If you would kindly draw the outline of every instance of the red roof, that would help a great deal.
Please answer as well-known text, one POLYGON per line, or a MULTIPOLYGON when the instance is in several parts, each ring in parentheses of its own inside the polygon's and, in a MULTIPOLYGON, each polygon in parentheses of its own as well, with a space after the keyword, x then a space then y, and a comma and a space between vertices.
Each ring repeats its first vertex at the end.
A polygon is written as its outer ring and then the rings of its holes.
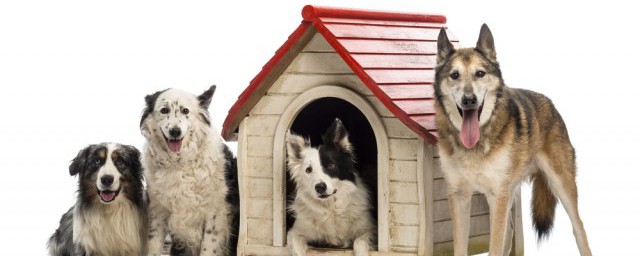
MULTIPOLYGON (((265 92, 274 82, 264 82, 266 78, 312 25, 335 50, 376 97, 401 121, 417 134, 430 143, 436 144, 435 127, 435 112, 433 104, 433 85, 437 36, 441 27, 445 26, 446 16, 435 15, 370 11, 313 6, 307 5, 302 10, 303 20, 301 24, 252 81, 232 107, 223 125, 222 135, 225 139, 229 139, 241 121, 254 106, 257 100, 249 100, 253 97, 262 97, 264 93, 253 92, 265 92)), ((448 36, 457 42, 453 35, 448 36)))

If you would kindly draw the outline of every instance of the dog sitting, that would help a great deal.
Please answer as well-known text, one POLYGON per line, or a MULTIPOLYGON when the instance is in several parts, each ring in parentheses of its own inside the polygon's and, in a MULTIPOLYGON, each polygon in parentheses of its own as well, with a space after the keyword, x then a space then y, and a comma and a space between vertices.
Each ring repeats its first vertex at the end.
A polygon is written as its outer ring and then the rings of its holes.
POLYGON ((140 125, 141 131, 146 140, 143 152, 143 164, 145 168, 150 204, 150 226, 148 246, 148 255, 159 255, 167 232, 172 237, 171 255, 235 255, 238 223, 239 202, 236 160, 218 133, 212 128, 208 109, 216 87, 213 86, 199 96, 176 89, 169 89, 146 96, 146 107, 143 112, 140 125))
POLYGON ((371 213, 372 207, 369 192, 354 167, 355 156, 345 128, 339 119, 336 119, 323 136, 323 144, 317 148, 311 147, 310 141, 289 132, 286 136, 288 172, 296 185, 295 199, 288 209, 296 219, 292 227, 287 234, 287 244, 293 255, 305 255, 310 242, 325 244, 342 248, 353 247, 354 253, 358 255, 367 255, 374 232, 375 227, 371 213))
POLYGON ((78 175, 79 184, 77 201, 71 209, 62 216, 59 227, 48 241, 49 254, 53 256, 74 255, 120 256, 143 255, 146 247, 147 235, 147 220, 146 205, 143 188, 143 173, 140 161, 140 152, 132 146, 109 143, 104 143, 89 146, 80 151, 70 165, 69 170, 70 176, 78 175))

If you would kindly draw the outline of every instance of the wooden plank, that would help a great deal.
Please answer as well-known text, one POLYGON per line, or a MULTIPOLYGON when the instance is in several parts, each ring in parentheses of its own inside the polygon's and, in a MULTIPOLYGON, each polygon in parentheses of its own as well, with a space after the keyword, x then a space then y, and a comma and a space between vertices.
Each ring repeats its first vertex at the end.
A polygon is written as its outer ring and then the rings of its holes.
POLYGON ((389 139, 390 153, 390 158, 398 160, 417 160, 417 154, 418 140, 412 139, 389 139))
POLYGON ((434 89, 432 84, 413 84, 405 85, 407 84, 389 85, 379 85, 379 88, 392 99, 415 99, 434 98, 434 89))
POLYGON ((392 225, 392 229, 390 237, 390 245, 395 246, 412 247, 414 248, 418 246, 418 226, 408 226, 392 225))
POLYGON ((272 220, 268 219, 254 219, 250 218, 247 220, 248 232, 248 237, 256 240, 250 241, 253 244, 260 244, 267 245, 271 244, 272 236, 272 220))
POLYGON ((434 68, 436 64, 436 55, 404 55, 382 54, 353 54, 351 55, 364 69, 371 68, 434 68))
POLYGON ((389 188, 389 199, 390 203, 411 204, 418 204, 418 192, 417 183, 403 182, 395 182, 391 181, 389 188))
POLYGON ((410 69, 406 70, 396 69, 369 69, 364 71, 378 84, 387 83, 391 84, 396 83, 400 84, 403 83, 433 83, 435 74, 433 69, 410 69))
POLYGON ((248 127, 244 136, 250 135, 257 136, 273 136, 275 132, 276 125, 280 117, 279 115, 251 115, 245 118, 248 127))
POLYGON ((438 23, 416 22, 406 21, 378 20, 362 19, 343 18, 323 17, 318 18, 325 23, 334 23, 357 24, 374 25, 395 26, 414 27, 435 28, 439 28, 443 27, 447 28, 446 24, 438 23))
POLYGON ((327 42, 321 34, 317 33, 318 34, 315 34, 302 50, 302 52, 335 52, 335 51, 331 45, 327 42))
POLYGON ((366 98, 369 103, 373 106, 379 116, 384 117, 391 117, 395 118, 395 115, 389 111, 389 109, 385 106, 383 104, 376 96, 367 96, 366 98))
POLYGON ((244 167, 244 172, 246 172, 249 177, 254 177, 273 178, 272 161, 273 158, 269 157, 251 157, 246 160, 246 167, 244 167))
POLYGON ((264 95, 258 102, 255 106, 250 112, 251 115, 257 115, 261 114, 266 115, 277 115, 281 114, 284 110, 290 103, 295 97, 295 95, 264 95))
POLYGON ((395 54, 428 54, 435 55, 437 52, 437 46, 436 42, 408 41, 396 41, 374 40, 348 39, 338 39, 338 42, 350 53, 372 53, 395 54))
POLYGON ((252 177, 248 178, 249 198, 255 198, 272 199, 273 193, 273 183, 272 179, 264 178, 258 178, 252 177))
POLYGON ((418 181, 419 203, 419 231, 418 235, 419 239, 418 254, 419 256, 431 255, 433 250, 433 198, 432 187, 433 177, 433 146, 420 139, 418 157, 418 165, 416 176, 418 181))
POLYGON ((391 160, 391 167, 389 175, 390 182, 391 181, 417 182, 416 178, 417 162, 413 160, 391 160))
POLYGON ((428 115, 424 115, 410 116, 411 120, 412 119, 422 126, 429 130, 435 130, 436 128, 435 118, 435 114, 430 114, 428 115))
POLYGON ((259 157, 270 157, 272 152, 273 146, 273 137, 252 136, 248 136, 247 141, 247 156, 252 157, 256 156, 259 157))
MULTIPOLYGON (((473 255, 487 252, 489 244, 490 238, 490 234, 482 235, 469 238, 468 247, 468 251, 469 255, 473 255)), ((448 242, 444 242, 435 244, 434 245, 433 255, 453 255, 453 241, 448 242)))
MULTIPOLYGON (((448 200, 439 200, 433 202, 433 209, 434 221, 437 222, 442 221, 451 220, 451 216, 449 210, 449 205, 448 200)), ((489 214, 489 207, 487 202, 484 196, 480 194, 472 195, 471 204, 472 202, 471 211, 471 216, 483 215, 484 214, 489 214)))
POLYGON ((441 200, 447 200, 448 198, 448 194, 446 181, 443 179, 434 179, 433 184, 434 201, 441 200))
POLYGON ((411 205, 391 203, 390 206, 390 219, 392 223, 403 225, 419 225, 419 219, 418 215, 419 207, 418 205, 411 205))
POLYGON ((293 61, 286 71, 288 73, 294 72, 299 73, 329 74, 351 74, 355 73, 351 69, 338 54, 334 52, 326 53, 318 53, 314 52, 312 53, 300 53, 293 61))
POLYGON ((386 117, 381 119, 382 120, 386 129, 389 138, 396 138, 417 139, 418 135, 407 127, 407 126, 395 117, 386 117))
POLYGON ((273 218, 272 199, 270 198, 250 198, 246 204, 247 208, 247 214, 248 218, 259 219, 267 219, 271 220, 273 218))
POLYGON ((437 41, 440 30, 439 28, 425 28, 407 27, 385 26, 376 26, 360 24, 355 25, 351 24, 324 24, 337 38, 355 38, 378 39, 392 39, 415 40, 422 40, 437 41))
POLYGON ((271 93, 299 94, 309 90, 310 89, 318 86, 327 85, 339 85, 350 89, 361 95, 372 96, 373 94, 362 82, 355 74, 332 75, 292 73, 285 74, 273 85, 269 91, 271 93))
POLYGON ((404 111, 409 115, 424 114, 435 114, 434 99, 422 99, 418 100, 414 99, 412 100, 394 100, 393 102, 404 111))
MULTIPOLYGON (((289 249, 286 247, 281 247, 258 245, 248 245, 245 251, 245 255, 275 256, 290 255, 289 249)), ((353 256, 353 250, 349 249, 340 249, 318 248, 311 248, 307 251, 306 255, 313 256, 353 256)), ((368 255, 375 256, 408 256, 415 255, 415 253, 388 252, 370 251, 368 255)))
POLYGON ((247 132, 246 127, 246 121, 242 120, 239 125, 239 134, 243 134, 238 138, 237 153, 238 181, 240 204, 240 213, 239 211, 240 224, 238 237, 237 254, 242 255, 245 247, 248 243, 248 239, 247 235, 248 229, 247 225, 248 213, 247 211, 248 205, 247 206, 249 186, 248 181, 248 174, 246 170, 247 162, 249 158, 247 154, 247 136, 243 135, 247 132))
MULTIPOLYGON (((470 237, 482 235, 489 234, 490 228, 490 221, 489 214, 476 216, 471 217, 469 233, 470 237)), ((438 243, 452 241, 453 237, 452 232, 452 224, 451 220, 447 220, 449 221, 434 222, 434 243, 438 243)))

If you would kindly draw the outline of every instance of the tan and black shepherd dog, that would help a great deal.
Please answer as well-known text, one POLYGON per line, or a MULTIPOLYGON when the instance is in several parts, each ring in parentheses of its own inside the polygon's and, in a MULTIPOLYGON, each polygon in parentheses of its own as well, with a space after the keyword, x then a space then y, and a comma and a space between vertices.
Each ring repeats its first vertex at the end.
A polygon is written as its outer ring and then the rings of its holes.
POLYGON ((439 35, 435 84, 436 108, 436 121, 439 141, 438 145, 443 170, 448 187, 448 194, 453 222, 454 248, 455 255, 467 255, 467 249, 470 219, 470 200, 473 193, 477 190, 486 196, 490 209, 491 218, 489 255, 498 256, 509 252, 510 242, 506 239, 508 227, 509 211, 513 201, 514 193, 524 181, 530 178, 533 184, 532 203, 532 218, 539 240, 548 236, 553 225, 556 203, 559 198, 570 218, 578 247, 581 255, 591 255, 585 230, 578 212, 575 154, 563 120, 550 99, 536 92, 508 87, 504 84, 497 59, 492 35, 485 23, 482 28, 475 48, 454 49, 443 28, 439 35))

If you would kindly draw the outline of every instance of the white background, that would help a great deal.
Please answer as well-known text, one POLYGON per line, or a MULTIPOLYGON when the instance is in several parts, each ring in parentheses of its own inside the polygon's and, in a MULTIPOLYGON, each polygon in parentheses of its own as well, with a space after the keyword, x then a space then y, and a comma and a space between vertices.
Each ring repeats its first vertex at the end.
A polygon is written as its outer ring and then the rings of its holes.
MULTIPOLYGON (((74 202, 76 180, 68 174, 69 161, 86 145, 106 141, 121 142, 141 147, 143 142, 138 126, 145 95, 169 87, 177 87, 199 94, 212 84, 219 85, 211 107, 215 128, 220 128, 228 110, 250 81, 301 21, 300 12, 305 3, 383 10, 446 14, 450 28, 464 46, 474 46, 481 23, 488 23, 493 33, 505 80, 508 85, 542 92, 552 98, 566 121, 578 158, 580 209, 594 255, 638 255, 639 168, 637 164, 640 125, 638 119, 640 102, 638 61, 640 57, 638 30, 640 19, 633 1, 537 1, 533 3, 480 1, 343 1, 228 1, 192 2, 144 1, 4 1, 0 4, 0 255, 45 255, 45 242, 57 226, 60 217, 74 202)), ((529 213, 530 185, 523 186, 525 251, 529 255, 576 255, 577 251, 568 219, 562 207, 558 207, 556 224, 550 240, 537 247, 531 228, 529 213)))

